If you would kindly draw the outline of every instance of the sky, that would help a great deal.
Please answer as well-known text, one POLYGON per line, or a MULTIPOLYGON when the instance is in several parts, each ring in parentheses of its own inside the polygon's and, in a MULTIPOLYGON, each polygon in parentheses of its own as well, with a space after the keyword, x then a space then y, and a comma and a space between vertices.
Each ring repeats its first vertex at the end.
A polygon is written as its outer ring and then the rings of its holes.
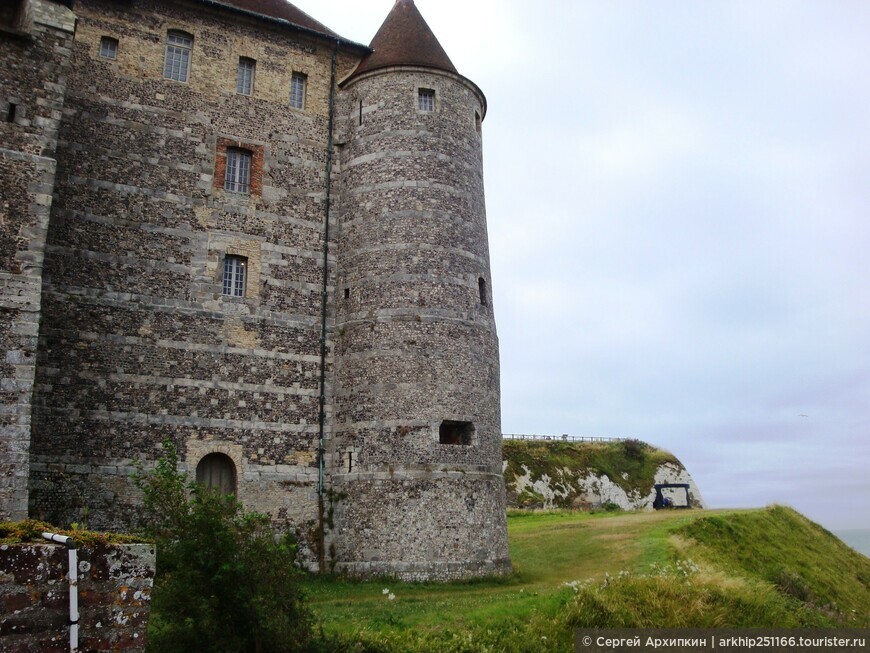
MULTIPOLYGON (((870 528, 870 69, 870 4, 863 0, 774 1, 608 0, 416 0, 417 6, 460 72, 482 87, 490 107, 483 123, 485 180, 495 313, 500 340, 503 432, 634 437, 668 449, 687 466, 709 507, 756 507, 776 503, 790 505, 832 530, 870 528)), ((346 38, 368 44, 392 6, 392 0, 298 0, 295 4, 346 38)))

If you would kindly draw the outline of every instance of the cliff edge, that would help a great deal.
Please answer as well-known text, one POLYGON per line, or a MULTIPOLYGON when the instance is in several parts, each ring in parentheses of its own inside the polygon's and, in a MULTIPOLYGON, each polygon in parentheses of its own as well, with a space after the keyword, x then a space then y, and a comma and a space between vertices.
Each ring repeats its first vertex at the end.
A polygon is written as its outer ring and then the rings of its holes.
POLYGON ((584 510, 617 508, 625 510, 652 510, 657 497, 657 485, 674 485, 678 487, 660 487, 661 499, 667 499, 670 506, 704 508, 703 500, 696 484, 680 461, 671 453, 640 441, 629 440, 583 442, 573 441, 504 440, 503 445, 503 466, 508 508, 570 508, 584 510))

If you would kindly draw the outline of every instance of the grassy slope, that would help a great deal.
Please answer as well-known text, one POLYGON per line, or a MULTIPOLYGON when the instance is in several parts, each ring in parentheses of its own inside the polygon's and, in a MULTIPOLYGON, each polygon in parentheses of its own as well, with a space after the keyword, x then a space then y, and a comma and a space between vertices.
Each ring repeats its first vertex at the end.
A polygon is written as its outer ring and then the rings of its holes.
MULTIPOLYGON (((538 480, 545 475, 555 482, 561 481, 564 468, 574 472, 585 469, 598 475, 605 475, 628 493, 636 491, 644 496, 653 485, 655 472, 664 463, 680 464, 676 458, 668 452, 637 441, 597 442, 545 442, 504 440, 503 445, 503 455, 508 464, 504 474, 507 487, 511 487, 517 476, 525 474, 523 466, 530 471, 532 481, 538 480)), ((528 490, 516 499, 518 505, 525 506, 541 503, 543 499, 528 490)), ((576 494, 572 485, 566 484, 569 495, 559 504, 569 508, 576 494)))
POLYGON ((386 581, 355 582, 314 577, 306 581, 309 602, 324 624, 325 631, 345 639, 362 651, 499 651, 571 650, 570 628, 582 626, 651 625, 664 626, 799 625, 870 625, 870 560, 846 547, 827 532, 787 508, 748 511, 674 511, 612 515, 580 513, 518 513, 508 517, 511 553, 517 572, 509 579, 447 584, 409 584, 386 581), (386 587, 397 596, 392 602, 381 591, 386 587), (563 583, 593 579, 570 588, 563 583))

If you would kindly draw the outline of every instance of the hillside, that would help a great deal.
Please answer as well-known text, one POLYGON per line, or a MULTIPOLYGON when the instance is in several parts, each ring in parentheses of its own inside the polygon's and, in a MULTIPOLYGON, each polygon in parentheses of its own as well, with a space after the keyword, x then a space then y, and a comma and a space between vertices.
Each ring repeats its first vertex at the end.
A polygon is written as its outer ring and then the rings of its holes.
MULTIPOLYGON (((695 507, 704 507, 700 492, 683 464, 671 453, 636 440, 580 442, 516 440, 504 440, 503 445, 504 474, 508 505, 517 508, 560 508, 583 509, 619 508, 625 510, 650 509, 655 496, 654 483, 684 483, 689 485, 689 504, 695 507)), ((671 497, 677 505, 686 505, 686 493, 682 490, 665 490, 665 495, 671 497)))
POLYGON ((336 637, 332 650, 379 651, 571 651, 571 631, 573 627, 660 626, 769 626, 792 627, 848 625, 866 627, 870 624, 870 559, 850 549, 825 530, 790 509, 777 507, 758 510, 732 511, 666 511, 625 514, 562 512, 516 512, 508 516, 510 547, 516 572, 512 578, 449 584, 407 584, 388 581, 358 582, 312 577, 306 582, 309 601, 328 633, 336 637))

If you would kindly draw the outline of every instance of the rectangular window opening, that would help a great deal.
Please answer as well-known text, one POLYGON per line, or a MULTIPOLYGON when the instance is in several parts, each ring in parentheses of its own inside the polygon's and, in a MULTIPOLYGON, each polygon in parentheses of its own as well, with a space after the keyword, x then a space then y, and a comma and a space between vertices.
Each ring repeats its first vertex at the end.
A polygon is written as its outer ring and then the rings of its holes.
POLYGON ((290 106, 297 109, 304 109, 305 93, 305 89, 307 80, 307 76, 301 73, 293 73, 291 78, 290 95, 290 106))
POLYGON ((476 132, 481 135, 482 124, 481 117, 479 112, 475 111, 475 124, 476 132))
POLYGON ((179 32, 169 32, 167 36, 167 42, 163 74, 164 78, 182 82, 187 82, 193 38, 192 36, 179 32))
POLYGON ((100 48, 99 53, 100 57, 115 60, 117 55, 119 40, 111 37, 103 36, 100 41, 100 48))
POLYGON ((484 278, 480 277, 478 280, 479 297, 480 303, 483 307, 487 305, 487 299, 486 282, 484 278))
POLYGON ((359 102, 359 125, 363 125, 363 102, 361 99, 359 102))
POLYGON ((348 451, 350 452, 347 452, 347 463, 348 461, 347 471, 350 472, 352 471, 353 463, 353 452, 348 451))
POLYGON ((439 430, 439 443, 450 445, 471 445, 474 433, 474 427, 472 422, 446 420, 441 423, 439 430))
POLYGON ((255 66, 255 60, 245 57, 240 57, 238 65, 237 88, 237 94, 245 95, 249 96, 252 95, 253 89, 255 66))
POLYGON ((344 299, 346 300, 350 298, 350 288, 345 288, 344 291, 344 299))
POLYGON ((226 191, 243 194, 248 194, 250 189, 251 159, 253 157, 249 151, 236 148, 228 148, 226 154, 227 158, 224 187, 226 191))
POLYGON ((17 104, 10 102, 7 109, 6 122, 12 123, 15 121, 17 109, 17 104))
POLYGON ((418 110, 426 112, 433 112, 435 109, 435 90, 422 88, 418 90, 418 110))
POLYGON ((245 256, 227 255, 224 261, 224 267, 222 291, 223 295, 235 297, 245 297, 245 292, 246 276, 248 260, 245 256))

